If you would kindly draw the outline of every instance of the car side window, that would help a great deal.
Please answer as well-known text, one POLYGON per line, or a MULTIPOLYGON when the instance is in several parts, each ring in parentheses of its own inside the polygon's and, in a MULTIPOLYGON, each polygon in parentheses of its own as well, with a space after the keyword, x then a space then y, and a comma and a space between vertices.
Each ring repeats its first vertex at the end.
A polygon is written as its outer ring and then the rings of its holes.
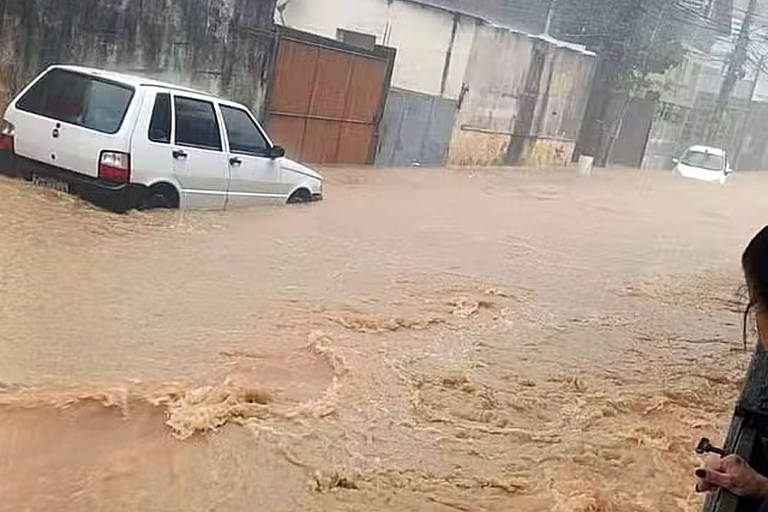
POLYGON ((269 148, 269 144, 261 131, 246 111, 229 106, 221 105, 221 110, 225 124, 231 152, 238 153, 261 155, 265 155, 269 148))
POLYGON ((158 93, 156 97, 149 128, 148 137, 150 141, 154 142, 167 144, 171 142, 171 106, 169 93, 158 93))
POLYGON ((174 101, 176 121, 175 143, 180 145, 212 150, 222 151, 219 124, 215 114, 214 106, 211 102, 183 97, 175 96, 174 101))

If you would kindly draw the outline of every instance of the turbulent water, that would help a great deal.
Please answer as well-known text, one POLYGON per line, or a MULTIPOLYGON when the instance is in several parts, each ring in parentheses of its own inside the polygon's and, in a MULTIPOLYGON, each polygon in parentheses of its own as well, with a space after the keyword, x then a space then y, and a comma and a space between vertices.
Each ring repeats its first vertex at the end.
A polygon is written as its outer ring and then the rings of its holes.
POLYGON ((224 212, 151 212, 117 216, 22 182, 0 180, 0 511, 37 510, 246 511, 256 510, 583 511, 698 510, 702 499, 693 492, 694 445, 702 435, 721 441, 750 356, 740 348, 738 257, 750 235, 768 221, 764 208, 768 176, 741 174, 724 187, 675 179, 662 173, 601 173, 586 179, 562 172, 328 169, 327 201, 309 206, 224 212))

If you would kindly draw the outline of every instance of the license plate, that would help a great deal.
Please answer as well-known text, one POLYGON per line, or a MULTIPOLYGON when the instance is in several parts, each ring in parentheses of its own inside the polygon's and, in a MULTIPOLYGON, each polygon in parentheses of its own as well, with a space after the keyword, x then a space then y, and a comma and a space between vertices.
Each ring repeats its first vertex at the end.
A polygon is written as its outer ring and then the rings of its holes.
POLYGON ((69 184, 62 180, 56 178, 32 174, 32 183, 37 186, 50 189, 61 192, 65 193, 69 193, 69 184))

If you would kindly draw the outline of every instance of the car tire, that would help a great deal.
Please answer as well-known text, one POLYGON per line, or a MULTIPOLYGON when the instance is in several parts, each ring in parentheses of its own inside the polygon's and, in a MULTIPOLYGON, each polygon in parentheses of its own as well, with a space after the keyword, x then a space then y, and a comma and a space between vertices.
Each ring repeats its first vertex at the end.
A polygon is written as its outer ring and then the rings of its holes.
POLYGON ((306 189, 299 189, 294 192, 289 198, 287 202, 289 204, 299 204, 311 202, 312 198, 311 193, 306 189))
POLYGON ((174 209, 179 207, 178 194, 172 186, 163 184, 152 186, 143 197, 138 209, 142 211, 154 209, 174 209))

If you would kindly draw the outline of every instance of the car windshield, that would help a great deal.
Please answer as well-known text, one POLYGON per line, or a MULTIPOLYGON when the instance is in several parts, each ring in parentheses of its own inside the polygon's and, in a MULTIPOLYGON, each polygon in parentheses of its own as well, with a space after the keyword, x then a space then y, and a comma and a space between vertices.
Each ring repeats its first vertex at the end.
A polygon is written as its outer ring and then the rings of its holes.
POLYGON ((722 155, 701 151, 689 151, 682 160, 683 164, 691 167, 695 167, 712 171, 721 171, 724 167, 724 160, 722 155))

